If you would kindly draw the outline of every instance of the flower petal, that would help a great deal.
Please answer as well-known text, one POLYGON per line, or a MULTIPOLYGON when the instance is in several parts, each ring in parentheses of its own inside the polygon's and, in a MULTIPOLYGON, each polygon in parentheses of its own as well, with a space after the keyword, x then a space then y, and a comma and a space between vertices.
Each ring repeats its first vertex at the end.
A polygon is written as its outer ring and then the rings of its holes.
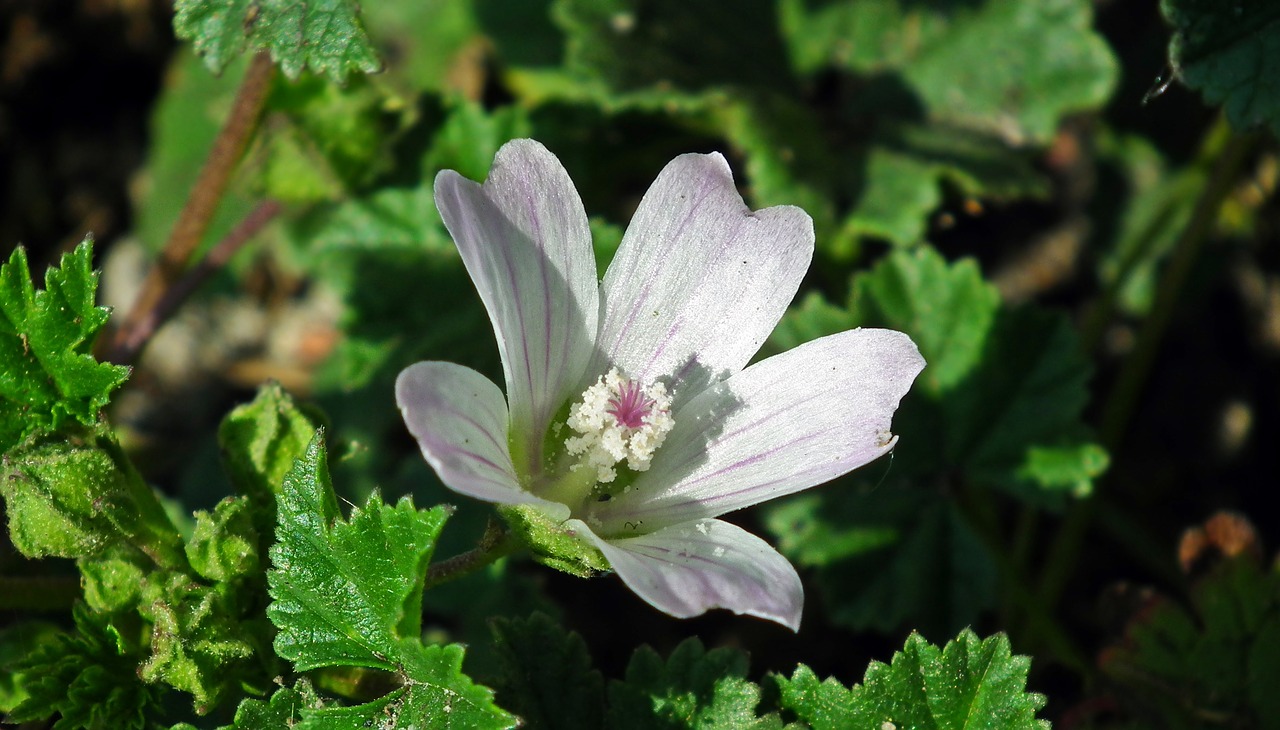
POLYGON ((713 608, 721 608, 778 622, 796 631, 799 627, 803 603, 803 588, 794 567, 765 541, 735 525, 720 520, 706 519, 672 526, 636 537, 608 540, 598 538, 589 530, 582 530, 583 536, 591 538, 610 561, 612 567, 629 588, 656 608, 677 618, 689 618, 713 608))
POLYGON ((533 140, 515 140, 501 147, 483 186, 446 169, 435 181, 435 201, 486 307, 496 335, 504 369, 511 414, 514 456, 520 472, 532 471, 541 450, 542 437, 555 411, 576 391, 593 347, 598 317, 598 291, 590 232, 583 205, 566 171, 553 154, 533 140))
POLYGON ((497 386, 475 370, 447 362, 419 362, 403 370, 397 378, 395 388, 397 404, 410 431, 415 437, 426 460, 451 490, 486 501, 507 504, 547 504, 567 518, 567 510, 563 505, 547 502, 525 491, 520 487, 507 446, 508 413, 503 395, 497 386))
POLYGON ((730 169, 722 155, 682 155, 668 164, 644 196, 601 286, 603 301, 597 359, 587 371, 591 378, 616 364, 627 376, 648 382, 660 377, 668 378, 677 405, 713 382, 740 370, 760 348, 795 294, 813 255, 814 235, 811 218, 799 208, 784 205, 751 213, 735 188, 730 169))
POLYGON ((873 460, 891 449, 897 439, 890 432, 892 414, 925 364, 914 343, 904 334, 890 330, 859 329, 821 338, 755 364, 697 396, 673 415, 676 424, 648 471, 639 474, 629 490, 593 510, 605 536, 624 532, 626 522, 644 521, 645 530, 710 517, 819 485, 873 460))

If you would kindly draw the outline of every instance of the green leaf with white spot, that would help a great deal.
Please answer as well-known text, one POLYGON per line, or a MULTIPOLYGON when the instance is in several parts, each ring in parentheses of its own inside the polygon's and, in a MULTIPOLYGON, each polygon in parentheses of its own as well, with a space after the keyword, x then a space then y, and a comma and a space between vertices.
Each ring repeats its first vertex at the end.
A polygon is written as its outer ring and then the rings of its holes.
POLYGON ((758 716, 757 709, 761 699, 760 687, 746 678, 748 664, 746 655, 738 649, 722 648, 706 651, 699 639, 691 638, 680 643, 665 662, 649 646, 641 647, 633 655, 627 669, 624 682, 612 681, 608 689, 609 706, 607 727, 623 730, 674 730, 679 729, 722 730, 782 728, 782 722, 776 714, 758 716))
POLYGON ((92 239, 85 239, 71 252, 63 255, 58 266, 47 269, 44 290, 35 289, 24 248, 15 248, 6 263, 0 265, 0 452, 6 451, 35 431, 60 429, 70 424, 93 426, 111 394, 128 377, 129 368, 96 361, 91 352, 95 336, 108 319, 109 310, 94 304, 99 274, 92 269, 92 239))
POLYGON ((1008 638, 1000 634, 981 640, 967 629, 940 650, 917 634, 911 634, 901 652, 896 652, 890 663, 871 662, 861 683, 848 689, 832 678, 820 682, 811 669, 801 664, 791 678, 774 676, 780 695, 779 704, 816 730, 838 730, 842 728, 910 728, 914 730, 962 730, 974 727, 989 730, 1048 730, 1049 723, 1034 716, 1045 704, 1045 696, 1025 691, 1030 659, 1011 654, 1008 638))
POLYGON ((1280 6, 1268 0, 1235 0, 1228 2, 1213 0, 1162 0, 1161 9, 1174 31, 1169 47, 1169 61, 1177 77, 1188 86, 1201 92, 1209 104, 1223 105, 1232 124, 1242 129, 1260 125, 1269 127, 1274 134, 1280 135, 1280 6))
POLYGON ((340 82, 353 71, 374 72, 382 66, 363 26, 356 0, 307 0, 301 3, 290 0, 178 0, 175 4, 174 29, 178 37, 190 41, 208 68, 216 73, 246 50, 266 49, 288 77, 295 78, 306 68, 340 82))

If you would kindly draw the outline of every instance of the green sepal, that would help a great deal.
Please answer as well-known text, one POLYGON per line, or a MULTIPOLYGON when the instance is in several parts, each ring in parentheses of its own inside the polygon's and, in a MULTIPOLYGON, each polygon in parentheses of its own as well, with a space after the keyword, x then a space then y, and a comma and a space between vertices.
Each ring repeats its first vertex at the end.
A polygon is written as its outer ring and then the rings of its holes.
POLYGON ((514 535, 527 545, 538 562, 578 577, 588 578, 612 570, 604 554, 581 538, 576 533, 535 506, 527 505, 510 506, 501 506, 497 509, 514 535))
POLYGON ((125 540, 146 553, 159 567, 185 568, 179 535, 156 498, 104 427, 95 432, 75 437, 46 432, 33 435, 4 455, 0 491, 6 498, 10 535, 17 549, 29 558, 51 556, 75 558, 97 555, 114 543, 125 540))

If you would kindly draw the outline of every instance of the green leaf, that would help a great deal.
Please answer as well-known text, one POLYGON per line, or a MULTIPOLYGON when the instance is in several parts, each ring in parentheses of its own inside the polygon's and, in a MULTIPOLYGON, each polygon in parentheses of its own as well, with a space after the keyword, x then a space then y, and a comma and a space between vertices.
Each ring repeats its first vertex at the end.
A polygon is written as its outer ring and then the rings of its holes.
POLYGON ((403 640, 394 651, 402 660, 405 685, 372 702, 350 707, 336 707, 302 711, 303 722, 293 726, 299 730, 341 730, 375 726, 389 730, 501 730, 517 727, 517 720, 493 704, 492 691, 474 683, 461 670, 464 651, 460 645, 424 646, 415 639, 403 640))
POLYGON ((219 425, 218 439, 224 466, 237 490, 249 498, 252 511, 253 526, 262 540, 259 545, 261 551, 266 549, 265 541, 274 533, 276 523, 275 512, 276 498, 286 474, 305 451, 320 421, 319 413, 300 407, 278 383, 269 383, 261 387, 253 402, 234 408, 219 425))
POLYGON ((98 554, 111 545, 125 540, 144 552, 159 566, 176 568, 185 567, 179 536, 154 494, 128 462, 108 431, 91 434, 90 440, 70 440, 58 434, 36 434, 5 454, 0 490, 6 499, 10 536, 18 550, 29 557, 84 557, 98 554))
POLYGON ((1126 700, 1150 716, 1160 718, 1158 725, 1171 728, 1202 728, 1204 717, 1221 718, 1222 726, 1273 727, 1280 723, 1280 705, 1273 691, 1280 679, 1280 584, 1280 572, 1273 567, 1262 567, 1257 559, 1247 554, 1217 564, 1191 588, 1191 606, 1157 595, 1133 617, 1125 631, 1125 640, 1103 654, 1102 670, 1123 689, 1126 700))
POLYGON ((998 136, 1015 145, 1047 143, 1065 114, 1099 107, 1106 101, 1117 79, 1117 64, 1104 39, 1092 30, 1091 5, 1087 0, 1051 0, 1032 4, 1015 0, 981 0, 959 3, 917 3, 904 0, 850 0, 818 4, 795 0, 785 0, 782 13, 792 58, 804 72, 814 72, 829 64, 861 74, 897 74, 930 121, 998 136))
POLYGON ((537 613, 527 619, 495 619, 490 625, 499 656, 500 678, 495 687, 500 704, 518 715, 530 730, 558 728, 590 730, 603 727, 604 693, 603 676, 593 666, 586 644, 578 634, 566 631, 545 614, 537 613))
POLYGON ((297 726, 303 709, 319 709, 324 706, 317 696, 309 681, 304 677, 299 679, 296 688, 282 687, 275 691, 267 701, 249 698, 242 701, 236 711, 233 724, 220 730, 289 730, 297 726))
POLYGON ((144 727, 147 710, 159 704, 161 690, 138 681, 137 668, 141 659, 139 647, 131 641, 104 616, 90 612, 83 604, 76 604, 72 613, 75 623, 75 633, 60 634, 55 641, 43 643, 14 668, 28 678, 23 687, 29 696, 10 712, 6 721, 18 723, 42 720, 59 713, 62 717, 52 725, 55 730, 74 730, 78 728, 110 728, 122 730, 140 730, 144 727))
POLYGON ((169 573, 150 576, 142 591, 141 614, 151 622, 151 656, 136 672, 146 682, 163 682, 192 695, 197 713, 206 714, 229 693, 239 688, 255 654, 251 632, 238 618, 241 608, 235 594, 221 586, 211 587, 199 584, 183 573, 169 573))
POLYGON ((94 337, 108 319, 108 308, 94 306, 98 275, 92 268, 92 241, 87 238, 70 253, 64 255, 59 264, 46 272, 44 290, 36 290, 30 275, 25 250, 18 246, 0 268, 0 451, 6 451, 27 436, 39 430, 58 429, 71 422, 91 427, 114 391, 130 374, 126 367, 97 362, 91 354, 94 337))
POLYGON ((175 4, 174 30, 179 38, 192 41, 196 52, 211 71, 220 72, 245 49, 266 49, 288 77, 295 78, 306 68, 340 82, 352 71, 374 72, 382 66, 366 34, 359 15, 359 4, 353 0, 310 0, 306 2, 292 2, 288 0, 178 0, 175 4))
POLYGON ((27 684, 35 680, 33 676, 15 669, 25 658, 33 655, 42 645, 56 643, 63 634, 57 627, 49 623, 33 621, 17 621, 0 630, 0 713, 8 713, 28 698, 27 684))
POLYGON ((259 570, 259 535, 253 524, 250 502, 243 498, 228 497, 219 502, 212 514, 202 510, 195 513, 196 523, 192 537, 186 542, 185 551, 193 570, 206 579, 217 583, 254 576, 259 570))
POLYGON ((289 203, 302 204, 339 199, 364 188, 393 165, 392 147, 414 113, 413 107, 385 86, 359 77, 341 86, 314 75, 304 75, 295 81, 278 79, 267 102, 270 123, 265 125, 260 180, 264 195, 289 203))
POLYGON ((861 684, 847 689, 832 678, 820 683, 813 671, 800 664, 792 678, 774 677, 780 693, 780 705, 817 730, 835 730, 839 728, 911 728, 915 730, 957 730, 982 727, 991 730, 1048 730, 1048 721, 1034 719, 1045 703, 1045 696, 1024 691, 1030 659, 1011 655, 1008 639, 1002 633, 982 640, 967 629, 941 651, 917 634, 911 634, 901 652, 896 652, 890 664, 871 662, 861 684))
POLYGON ((870 272, 856 276, 849 304, 851 326, 887 326, 911 334, 929 364, 894 426, 903 437, 897 454, 913 469, 963 470, 965 477, 980 484, 1003 488, 1024 499, 1048 505, 1060 504, 1066 494, 1086 494, 1107 463, 1100 448, 1090 443, 1080 416, 1088 399, 1089 363, 1080 351, 1074 330, 1063 316, 1028 307, 1014 310, 997 306, 998 294, 981 278, 972 262, 949 264, 930 248, 887 256, 870 272))
POLYGON ((151 562, 134 548, 119 543, 110 547, 102 554, 79 559, 76 564, 80 571, 86 604, 96 612, 109 613, 133 609, 140 599, 147 572, 153 569, 151 562))
POLYGON ((322 432, 317 432, 303 455, 285 477, 278 504, 277 544, 271 549, 272 567, 267 575, 273 601, 267 613, 280 631, 274 644, 279 655, 293 661, 298 672, 324 666, 359 666, 395 671, 405 659, 392 650, 400 636, 418 637, 421 619, 421 596, 426 570, 437 537, 449 513, 443 506, 419 512, 407 497, 392 508, 373 494, 363 509, 355 507, 348 521, 341 520, 326 463, 322 432))
POLYGON ((681 97, 688 99, 709 88, 729 86, 759 86, 786 88, 791 81, 782 40, 770 31, 777 13, 771 0, 746 0, 736 3, 731 14, 718 5, 689 4, 673 0, 643 3, 633 0, 611 0, 605 1, 561 0, 553 7, 553 16, 566 35, 566 66, 575 75, 600 82, 613 92, 649 92, 675 101, 681 97), (717 28, 717 33, 709 35, 706 28, 717 28))
POLYGON ((848 489, 832 488, 777 504, 766 511, 766 525, 778 538, 780 550, 799 564, 816 568, 814 579, 833 622, 855 629, 891 632, 906 624, 930 636, 947 635, 973 622, 994 603, 998 575, 990 553, 955 504, 927 490, 894 480, 877 485, 876 489, 850 493, 848 489))
POLYGON ((608 727, 622 730, 696 728, 703 730, 753 728, 760 730, 783 727, 780 720, 775 714, 758 718, 756 710, 761 698, 761 691, 758 685, 746 679, 748 665, 746 655, 737 649, 721 648, 707 652, 697 638, 682 641, 665 663, 649 646, 642 647, 634 653, 627 669, 625 682, 610 682, 608 727))
POLYGON ((1275 134, 1280 135, 1280 52, 1280 7, 1267 0, 1240 0, 1228 3, 1211 0, 1161 0, 1161 10, 1175 31, 1169 46, 1169 61, 1177 76, 1190 87, 1201 91, 1208 103, 1224 105, 1229 119, 1238 129, 1267 124, 1275 134))

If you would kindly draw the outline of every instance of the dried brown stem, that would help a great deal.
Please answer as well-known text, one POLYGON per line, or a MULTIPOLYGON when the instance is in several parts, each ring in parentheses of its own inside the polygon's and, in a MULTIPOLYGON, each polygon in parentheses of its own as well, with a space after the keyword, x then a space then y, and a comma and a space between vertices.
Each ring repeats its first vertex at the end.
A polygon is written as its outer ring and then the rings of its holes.
POLYGON ((233 173, 257 127, 274 76, 274 64, 265 53, 258 53, 251 62, 242 81, 226 122, 216 138, 197 179, 159 258, 147 277, 137 298, 112 342, 110 360, 127 364, 135 358, 146 339, 139 340, 136 333, 141 330, 154 331, 155 325, 141 328, 140 321, 155 318, 154 311, 166 294, 179 280, 202 240, 233 173))

